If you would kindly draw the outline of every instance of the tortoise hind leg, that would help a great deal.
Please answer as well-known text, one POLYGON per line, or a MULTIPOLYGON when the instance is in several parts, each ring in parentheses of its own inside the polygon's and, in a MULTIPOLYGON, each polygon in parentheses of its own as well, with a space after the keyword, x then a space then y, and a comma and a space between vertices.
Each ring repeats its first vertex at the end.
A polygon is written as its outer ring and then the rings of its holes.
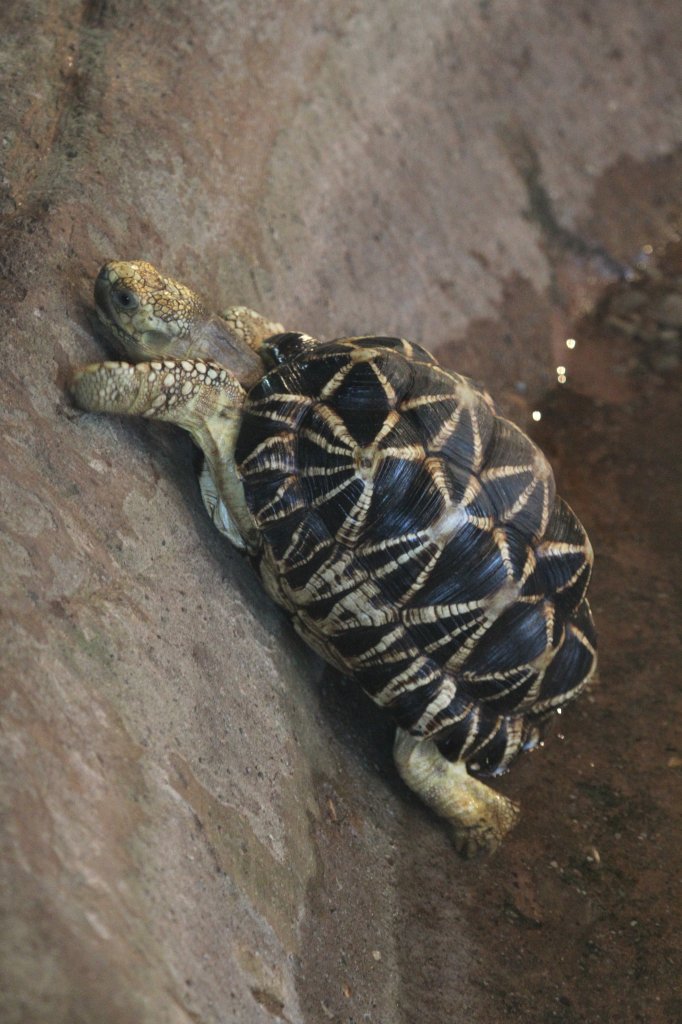
POLYGON ((398 728, 394 748, 394 758, 399 773, 408 786, 433 810, 448 821, 452 828, 454 845, 458 853, 467 858, 478 854, 492 852, 518 820, 519 809, 517 805, 470 775, 464 762, 450 762, 442 755, 433 741, 415 737, 398 728))

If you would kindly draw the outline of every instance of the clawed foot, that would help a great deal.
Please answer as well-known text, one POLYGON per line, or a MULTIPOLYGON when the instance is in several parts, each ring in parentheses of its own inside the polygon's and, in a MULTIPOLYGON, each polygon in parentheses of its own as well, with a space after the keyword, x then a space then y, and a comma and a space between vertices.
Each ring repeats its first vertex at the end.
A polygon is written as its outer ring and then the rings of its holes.
MULTIPOLYGON (((463 821, 453 821, 452 826, 452 840, 456 851, 463 859, 474 859, 491 854, 498 848, 506 835, 518 822, 520 815, 520 808, 518 804, 491 790, 489 792, 496 797, 495 807, 491 809, 489 803, 486 809, 488 816, 470 824, 463 821)), ((482 782, 476 784, 483 786, 482 782)))
POLYGON ((520 814, 518 805, 470 775, 462 762, 452 763, 445 758, 432 741, 418 739, 399 729, 396 736, 394 755, 397 767, 403 779, 424 802, 451 824, 454 847, 462 857, 471 858, 493 852, 516 823, 520 814))

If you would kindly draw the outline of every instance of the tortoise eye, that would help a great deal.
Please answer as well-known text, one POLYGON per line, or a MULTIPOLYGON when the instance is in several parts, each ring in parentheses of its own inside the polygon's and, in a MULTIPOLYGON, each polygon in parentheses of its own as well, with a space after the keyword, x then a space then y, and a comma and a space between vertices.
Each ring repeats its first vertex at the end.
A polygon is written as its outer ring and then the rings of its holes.
POLYGON ((112 296, 114 303, 122 309, 129 310, 136 308, 139 304, 137 297, 132 291, 126 288, 118 288, 113 291, 112 296))

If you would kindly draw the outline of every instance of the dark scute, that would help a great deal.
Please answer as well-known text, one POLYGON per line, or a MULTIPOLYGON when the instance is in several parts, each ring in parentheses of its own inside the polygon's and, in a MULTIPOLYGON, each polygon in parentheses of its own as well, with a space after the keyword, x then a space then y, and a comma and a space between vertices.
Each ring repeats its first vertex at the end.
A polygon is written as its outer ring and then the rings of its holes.
POLYGON ((437 694, 442 684, 441 678, 437 678, 428 683, 400 694, 396 701, 390 705, 389 711, 398 726, 407 730, 413 728, 422 716, 428 705, 437 694))
POLYGON ((244 461, 259 444, 276 433, 280 433, 280 428, 269 419, 246 411, 243 416, 235 450, 235 458, 238 466, 244 461))
POLYGON ((350 359, 348 348, 336 345, 321 345, 304 353, 280 367, 278 371, 288 390, 315 398, 319 397, 323 389, 340 370, 349 363, 350 359))
MULTIPOLYGON (((360 482, 355 479, 354 466, 341 463, 337 472, 330 475, 308 475, 305 469, 302 470, 301 483, 307 502, 311 504, 316 500, 320 501, 342 485, 347 485, 346 489, 352 488, 354 480, 356 485, 360 482)), ((344 491, 330 497, 328 501, 343 501, 344 491)), ((326 502, 319 505, 319 513, 325 520, 326 514, 326 502)))
MULTIPOLYGON (((531 440, 507 420, 495 418, 494 428, 486 454, 482 475, 487 500, 493 505, 495 519, 507 520, 514 505, 535 478, 534 462, 539 451, 531 440), (512 475, 495 478, 485 478, 486 472, 505 467, 517 467, 519 472, 512 475)), ((517 530, 529 538, 537 538, 541 529, 546 492, 551 507, 555 497, 554 481, 551 472, 544 483, 536 478, 535 486, 520 509, 514 513, 512 521, 517 530)))
MULTIPOLYGON (((536 480, 534 488, 526 496, 522 507, 514 512, 512 518, 505 514, 505 518, 529 538, 535 539, 539 538, 542 528, 544 511, 547 502, 551 502, 553 495, 553 482, 536 480), (551 487, 550 492, 547 496, 547 486, 551 487)), ((519 494, 524 488, 519 487, 519 494)))
POLYGON ((481 622, 481 614, 475 611, 470 611, 455 615, 448 615, 433 622, 410 624, 408 628, 409 635, 419 649, 425 650, 433 644, 438 644, 437 648, 433 649, 430 654, 431 658, 440 665, 445 665, 448 660, 459 651, 462 646, 479 627, 481 622))
POLYGON ((486 735, 481 729, 481 734, 467 761, 476 765, 476 769, 471 769, 471 774, 477 777, 487 777, 498 774, 509 767, 510 756, 516 756, 520 751, 522 744, 515 741, 516 750, 509 751, 510 738, 506 719, 494 720, 494 726, 486 735))
POLYGON ((508 744, 507 726, 503 723, 494 735, 488 737, 475 751, 472 755, 472 760, 476 765, 476 769, 470 772, 476 777, 487 777, 498 774, 501 763, 506 759, 508 744))
POLYGON ((367 411, 382 411, 386 413, 391 407, 385 391, 378 379, 372 364, 368 362, 360 362, 352 365, 328 400, 335 408, 352 413, 363 413, 367 411))
POLYGON ((393 417, 394 421, 389 430, 384 435, 380 443, 380 448, 390 454, 390 451, 397 448, 414 447, 419 448, 423 447, 421 436, 405 415, 401 414, 396 417, 393 417))
POLYGON ((309 409, 309 404, 297 400, 296 396, 292 395, 290 400, 285 396, 291 393, 286 393, 283 399, 278 392, 265 399, 264 403, 255 408, 252 402, 247 401, 246 410, 249 414, 261 418, 270 423, 273 432, 278 429, 294 430, 303 420, 309 409))
POLYGON ((292 531, 287 557, 286 580, 293 588, 297 589, 305 586, 314 572, 333 557, 333 541, 326 527, 317 513, 311 509, 307 509, 296 531, 292 531))
POLYGON ((446 439, 440 447, 440 452, 445 459, 452 464, 465 470, 470 470, 475 466, 479 468, 487 450, 494 430, 494 418, 489 408, 484 402, 480 401, 475 408, 477 431, 474 430, 474 421, 472 417, 472 410, 468 407, 462 409, 456 428, 446 439), (474 440, 477 435, 480 447, 480 453, 477 460, 474 440))
POLYGON ((311 468, 331 468, 345 460, 352 466, 352 448, 348 446, 350 442, 338 439, 333 429, 320 413, 319 409, 314 407, 307 410, 306 415, 302 418, 297 439, 297 449, 299 465, 302 473, 311 468), (341 455, 337 451, 329 449, 339 449, 345 454, 341 455))
POLYGON ((564 615, 570 615, 580 604, 584 598, 590 575, 589 568, 583 553, 566 553, 549 557, 540 556, 535 569, 526 582, 523 593, 528 594, 555 596, 556 603, 564 615), (575 573, 579 573, 574 583, 569 586, 565 585, 575 573))
POLYGON ((279 487, 275 489, 276 477, 258 479, 254 487, 245 486, 245 494, 250 510, 262 528, 273 524, 276 519, 287 517, 294 512, 305 509, 305 505, 299 481, 296 476, 288 476, 279 482, 279 487))
MULTIPOLYGON (((313 600, 306 603, 305 610, 305 614, 312 622, 317 623, 325 619, 331 614, 343 595, 355 587, 349 579, 346 586, 340 585, 336 593, 332 594, 326 591, 313 600)), ((345 635, 340 629, 338 635, 345 635)))
POLYGON ((276 497, 278 491, 289 477, 285 474, 274 473, 266 475, 260 475, 255 482, 255 486, 251 486, 250 478, 245 478, 245 495, 250 512, 255 516, 276 497))
POLYGON ((252 401, 259 401, 270 396, 273 392, 272 382, 270 380, 268 376, 262 378, 252 387, 247 396, 247 404, 246 408, 248 409, 248 402, 252 401))
POLYGON ((365 536, 366 540, 377 541, 426 527, 444 511, 444 500, 423 462, 392 458, 385 458, 377 475, 368 519, 369 527, 365 536))
POLYGON ((482 599, 498 590, 508 579, 500 551, 488 532, 477 528, 472 522, 466 522, 445 546, 431 574, 413 601, 420 606, 451 603, 482 599))
POLYGON ((526 565, 527 560, 530 553, 530 547, 527 537, 518 529, 514 523, 509 523, 504 526, 499 528, 505 539, 507 547, 513 568, 514 579, 519 579, 526 565))
POLYGON ((554 599, 557 606, 561 610, 564 615, 569 616, 574 613, 576 608, 584 601, 591 575, 591 569, 586 563, 582 572, 571 586, 564 588, 560 593, 556 594, 554 599))
POLYGON ((431 560, 434 548, 432 544, 426 543, 415 534, 411 533, 401 537, 384 547, 368 552, 367 545, 359 546, 356 552, 358 561, 372 578, 389 604, 395 604, 412 585, 431 560), (379 577, 377 572, 389 569, 379 577))
POLYGON ((308 515, 307 510, 299 508, 294 510, 288 515, 267 524, 263 527, 264 538, 272 549, 274 557, 279 561, 283 558, 291 542, 292 535, 308 515))
POLYGON ((586 550, 574 553, 552 554, 550 545, 554 542, 571 544, 581 548, 586 544, 585 531, 570 508, 561 498, 556 497, 547 528, 537 551, 537 567, 525 583, 524 594, 554 595, 557 606, 565 616, 570 616, 583 601, 590 579, 591 567, 586 550), (573 575, 577 577, 571 585, 566 585, 573 575))
MULTIPOLYGON (((374 349, 380 348, 397 353, 408 358, 408 346, 403 339, 390 336, 367 336, 350 339, 356 347, 365 349, 369 348, 374 349)), ((412 358, 432 363, 433 364, 437 362, 434 357, 418 344, 412 343, 408 343, 411 347, 413 354, 412 358)))
POLYGON ((366 361, 355 362, 344 377, 333 395, 333 402, 346 411, 373 409, 382 409, 386 411, 395 407, 409 390, 412 384, 413 374, 411 366, 403 356, 389 351, 378 351, 370 362, 366 361), (382 382, 381 377, 385 378, 394 396, 386 391, 382 382))
POLYGON ((465 719, 465 721, 448 728, 446 735, 442 739, 438 738, 436 742, 439 750, 447 759, 453 762, 460 760, 460 756, 468 737, 468 727, 465 719))
POLYGON ((282 377, 281 368, 278 368, 271 371, 262 377, 250 390, 247 397, 247 410, 249 404, 263 400, 268 398, 274 394, 295 394, 299 393, 296 388, 289 387, 287 379, 282 377))
POLYGON ((281 365, 313 347, 314 343, 298 332, 287 332, 270 337, 264 345, 264 354, 267 361, 277 365, 281 365))
POLYGON ((265 450, 255 451, 246 456, 239 466, 240 474, 244 480, 248 477, 251 487, 257 480, 277 477, 281 479, 298 473, 295 438, 288 432, 273 438, 265 450))
MULTIPOLYGON (((412 656, 389 661, 385 660, 360 669, 356 672, 354 677, 369 696, 373 698, 403 672, 413 667, 414 660, 412 656)), ((411 680, 418 688, 423 689, 428 684, 431 674, 429 665, 427 663, 411 673, 411 680)), ((393 709, 402 699, 402 695, 411 692, 402 690, 396 696, 389 708, 393 709)), ((396 653, 394 645, 392 654, 396 653)))
POLYGON ((464 746, 467 745, 466 763, 471 774, 476 777, 488 777, 507 770, 511 762, 522 749, 523 742, 515 739, 512 743, 509 728, 512 724, 516 725, 517 719, 479 708, 479 717, 475 719, 473 710, 463 721, 445 729, 443 733, 436 738, 436 743, 441 753, 452 762, 460 760, 464 746), (469 731, 475 726, 475 735, 473 741, 470 740, 469 731))
POLYGON ((412 364, 412 382, 409 394, 405 395, 406 401, 424 396, 431 396, 444 399, 453 396, 456 385, 452 377, 449 373, 433 369, 435 359, 428 362, 418 362, 412 364))
POLYGON ((594 657, 580 640, 569 623, 566 629, 565 639, 545 673, 538 697, 538 702, 542 703, 547 700, 570 694, 585 679, 593 665, 594 657))
MULTIPOLYGON (((459 761, 463 748, 469 737, 470 730, 475 721, 476 708, 466 697, 459 692, 446 710, 446 715, 457 720, 446 725, 434 738, 438 748, 448 760, 459 761)), ((483 715, 479 715, 479 725, 476 732, 477 736, 483 715)))
POLYGON ((395 405, 399 405, 405 395, 413 388, 414 376, 414 369, 412 364, 397 347, 394 351, 388 346, 383 346, 384 339, 377 339, 378 343, 377 347, 379 350, 373 360, 379 372, 387 379, 395 393, 395 405))
MULTIPOLYGON (((291 457, 295 457, 295 446, 292 442, 292 436, 309 413, 309 407, 299 402, 284 402, 278 399, 273 399, 265 405, 255 410, 247 400, 235 448, 235 459, 239 467, 263 441, 278 435, 286 435, 286 444, 290 446, 291 457)), ((249 472, 254 472, 253 466, 249 472)))
POLYGON ((388 409, 386 406, 380 407, 369 402, 364 409, 348 409, 341 403, 334 401, 328 403, 341 418, 349 433, 357 444, 361 446, 366 446, 372 443, 383 426, 388 409))
POLYGON ((441 467, 453 505, 458 505, 462 504, 471 515, 485 519, 492 519, 494 511, 485 491, 479 488, 474 493, 474 497, 469 496, 464 506, 464 497, 468 490, 473 478, 470 472, 459 467, 453 463, 449 463, 436 456, 432 456, 433 463, 441 467))
MULTIPOLYGON (((346 524, 351 512, 361 495, 364 489, 362 480, 347 476, 348 484, 343 490, 325 502, 317 508, 317 512, 325 526, 331 535, 336 536, 341 527, 346 524)), ((343 481, 344 477, 340 474, 335 478, 337 483, 343 481)), ((306 478, 303 485, 307 488, 309 482, 306 478)))
POLYGON ((551 541, 564 542, 580 546, 584 545, 586 537, 584 529, 568 504, 558 496, 555 501, 543 539, 545 541, 551 541))
POLYGON ((504 466, 516 466, 529 465, 533 463, 537 449, 533 443, 522 431, 509 421, 500 417, 493 417, 493 427, 484 457, 483 469, 487 470, 504 466))
MULTIPOLYGON (((522 493, 533 481, 534 475, 531 469, 509 476, 485 480, 484 485, 487 500, 492 508, 494 517, 497 521, 505 519, 509 516, 510 511, 522 493)), ((537 526, 541 522, 542 508, 542 489, 537 487, 524 506, 515 513, 512 521, 518 530, 523 530, 528 537, 534 536, 537 526)))
POLYGON ((314 572, 329 559, 330 555, 329 549, 320 549, 307 562, 299 564, 292 568, 286 568, 285 575, 287 583, 292 589, 296 590, 305 588, 312 573, 314 572))
POLYGON ((440 432, 446 420, 456 411, 457 403, 455 399, 448 394, 442 397, 436 398, 431 402, 401 411, 414 432, 429 453, 434 452, 433 441, 440 432))
POLYGON ((584 600, 571 618, 572 624, 584 634, 588 642, 594 647, 596 647, 597 637, 595 628, 588 600, 584 600))
POLYGON ((374 626, 357 627, 348 631, 332 634, 331 639, 335 647, 343 657, 352 657, 360 655, 379 644, 395 627, 393 623, 374 626))
POLYGON ((462 670, 472 675, 487 675, 491 673, 508 671, 529 663, 543 653, 547 645, 546 622, 542 605, 515 604, 503 612, 478 642, 475 648, 463 664, 462 670))
POLYGON ((499 714, 506 714, 514 710, 524 698, 537 678, 538 673, 523 666, 517 670, 507 673, 505 679, 500 679, 493 676, 479 676, 469 672, 462 672, 462 684, 469 695, 474 699, 494 704, 492 710, 499 714))

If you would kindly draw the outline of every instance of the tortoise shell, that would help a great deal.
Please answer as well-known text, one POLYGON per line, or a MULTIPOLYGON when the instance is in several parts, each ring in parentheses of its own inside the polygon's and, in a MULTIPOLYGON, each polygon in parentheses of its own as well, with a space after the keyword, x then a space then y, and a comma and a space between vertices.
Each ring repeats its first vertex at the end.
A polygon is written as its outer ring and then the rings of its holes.
POLYGON ((367 694, 412 735, 433 738, 448 760, 463 760, 474 775, 494 775, 507 769, 519 751, 537 744, 544 721, 583 688, 596 664, 594 628, 586 595, 593 555, 585 531, 567 504, 556 496, 553 474, 542 453, 521 430, 497 414, 489 396, 469 379, 442 368, 424 349, 395 338, 365 337, 307 346, 304 336, 288 334, 271 339, 268 345, 274 366, 248 393, 236 449, 237 468, 262 543, 255 559, 268 590, 290 611, 297 630, 323 657, 357 680, 367 694))

